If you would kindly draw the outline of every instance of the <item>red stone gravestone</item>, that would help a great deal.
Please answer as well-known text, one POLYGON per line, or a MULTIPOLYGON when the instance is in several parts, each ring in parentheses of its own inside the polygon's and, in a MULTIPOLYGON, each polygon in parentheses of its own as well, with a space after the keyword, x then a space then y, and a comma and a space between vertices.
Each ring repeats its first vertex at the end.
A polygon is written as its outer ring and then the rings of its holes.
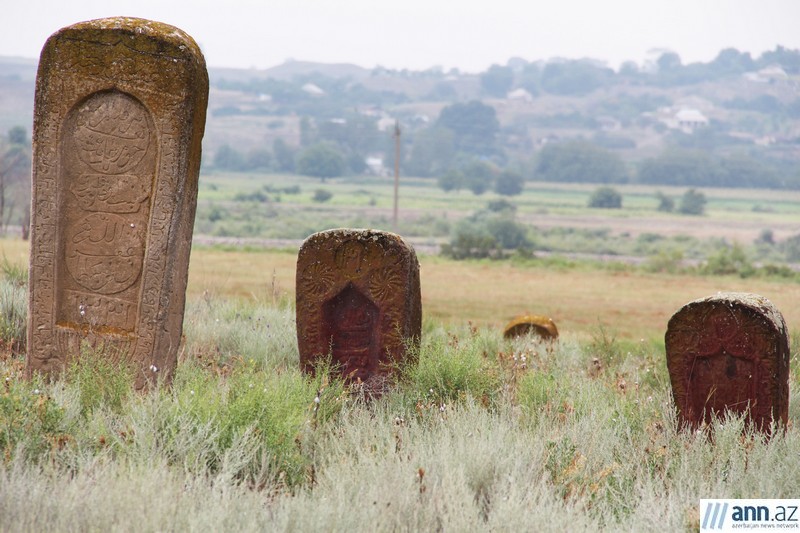
POLYGON ((421 315, 419 267, 415 253, 397 234, 371 230, 336 229, 313 234, 303 244, 298 254, 296 283, 297 333, 301 367, 305 372, 312 372, 318 361, 329 356, 348 383, 364 383, 371 389, 379 389, 398 364, 405 362, 414 355, 420 339, 421 315))
POLYGON ((713 416, 723 416, 724 412, 746 413, 748 421, 757 429, 768 432, 772 421, 785 425, 788 417, 789 375, 789 341, 783 317, 775 306, 765 298, 754 294, 740 293, 719 293, 714 296, 688 303, 670 319, 665 337, 667 361, 673 393, 681 425, 696 428, 711 421, 713 416))
POLYGON ((56 32, 46 41, 39 63, 34 110, 30 286, 27 374, 57 372, 88 343, 106 356, 126 360, 138 368, 137 388, 159 375, 169 379, 176 364, 182 330, 187 272, 196 202, 201 146, 205 122, 208 82, 204 58, 192 38, 175 27, 143 19, 113 18, 79 23, 56 32))

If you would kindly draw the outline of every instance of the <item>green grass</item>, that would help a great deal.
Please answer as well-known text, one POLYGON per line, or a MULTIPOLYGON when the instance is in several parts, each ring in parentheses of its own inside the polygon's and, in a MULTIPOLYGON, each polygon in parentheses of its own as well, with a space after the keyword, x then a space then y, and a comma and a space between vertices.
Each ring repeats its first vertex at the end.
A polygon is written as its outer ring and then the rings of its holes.
POLYGON ((426 318, 418 365, 402 367, 402 380, 383 397, 370 403, 348 392, 322 368, 315 379, 300 374, 292 308, 264 300, 245 301, 198 297, 191 300, 186 315, 186 343, 172 387, 158 386, 145 393, 130 392, 131 376, 122 369, 89 353, 57 382, 25 381, 22 377, 23 358, 8 354, 0 363, 0 514, 3 531, 81 530, 392 531, 564 531, 689 531, 698 529, 700 497, 795 498, 800 464, 798 378, 796 356, 791 381, 790 427, 770 440, 746 432, 741 419, 720 420, 707 434, 678 432, 660 340, 619 340, 601 327, 589 340, 566 334, 553 346, 528 338, 505 341, 498 330, 469 326, 448 327, 426 318))

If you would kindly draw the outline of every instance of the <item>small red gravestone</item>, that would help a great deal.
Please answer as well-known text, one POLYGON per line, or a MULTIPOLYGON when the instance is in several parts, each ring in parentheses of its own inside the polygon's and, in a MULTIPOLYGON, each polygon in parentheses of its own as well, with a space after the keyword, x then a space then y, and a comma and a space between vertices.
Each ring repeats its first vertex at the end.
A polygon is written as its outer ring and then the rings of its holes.
POLYGON ((311 374, 319 360, 331 356, 331 361, 348 383, 364 383, 371 389, 377 390, 398 365, 415 356, 421 333, 421 315, 419 267, 415 252, 396 234, 372 230, 336 229, 313 234, 303 244, 298 254, 296 284, 297 332, 301 369, 311 374))
POLYGON ((719 293, 714 296, 688 303, 670 319, 665 338, 668 370, 681 425, 696 428, 727 411, 734 413, 746 413, 750 423, 763 432, 769 432, 771 423, 775 421, 785 426, 788 417, 789 377, 789 342, 784 319, 776 307, 764 297, 747 293, 719 293))

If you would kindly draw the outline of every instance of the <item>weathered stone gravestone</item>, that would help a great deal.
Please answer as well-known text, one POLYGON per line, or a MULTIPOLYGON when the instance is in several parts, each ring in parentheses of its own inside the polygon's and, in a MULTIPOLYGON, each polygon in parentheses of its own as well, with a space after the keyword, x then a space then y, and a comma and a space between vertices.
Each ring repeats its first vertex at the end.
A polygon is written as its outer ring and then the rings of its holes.
POLYGON ((521 315, 516 317, 505 326, 504 331, 504 338, 511 339, 529 334, 533 334, 538 336, 543 340, 552 341, 557 339, 559 335, 556 325, 550 317, 539 315, 521 315))
POLYGON ((57 372, 87 344, 111 357, 126 359, 142 370, 136 380, 138 388, 157 376, 172 377, 181 337, 189 256, 195 211, 202 136, 204 131, 208 89, 208 79, 203 55, 191 37, 175 27, 142 19, 112 18, 80 23, 58 31, 47 40, 41 55, 36 87, 33 139, 33 173, 28 351, 28 374, 57 372))
POLYGON ((748 420, 757 430, 768 431, 772 420, 785 425, 788 417, 789 375, 789 341, 783 317, 777 308, 765 298, 754 294, 742 293, 719 293, 714 296, 688 303, 670 319, 665 337, 667 361, 673 393, 681 425, 696 428, 727 411, 734 413, 747 413, 748 420))
POLYGON ((331 355, 331 363, 337 367, 348 383, 364 383, 368 389, 379 390, 398 364, 414 356, 421 332, 421 305, 418 261, 414 252, 397 234, 371 230, 336 229, 313 234, 303 244, 298 254, 296 281, 296 318, 301 367, 305 372, 313 372, 318 361, 331 355))

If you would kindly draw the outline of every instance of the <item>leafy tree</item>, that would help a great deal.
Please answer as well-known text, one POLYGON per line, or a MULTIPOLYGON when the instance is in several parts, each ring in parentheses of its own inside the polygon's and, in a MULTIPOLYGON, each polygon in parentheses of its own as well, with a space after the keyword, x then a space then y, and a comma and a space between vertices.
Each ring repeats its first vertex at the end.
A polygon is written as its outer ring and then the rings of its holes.
POLYGON ((678 210, 681 214, 696 215, 700 215, 704 214, 705 208, 707 201, 705 195, 701 192, 694 189, 688 189, 681 198, 678 210))
POLYGON ((502 195, 512 196, 521 194, 524 188, 524 178, 520 173, 510 170, 503 170, 495 180, 494 187, 495 192, 502 195))
POLYGON ((454 169, 449 169, 448 171, 440 175, 437 180, 437 183, 440 188, 446 192, 455 190, 456 191, 460 190, 464 185, 464 177, 461 171, 454 169))
POLYGON ((491 166, 484 161, 478 160, 473 160, 465 166, 463 170, 464 182, 466 186, 476 195, 481 195, 489 189, 493 180, 493 170, 491 166))
POLYGON ((593 208, 611 208, 618 209, 622 207, 622 195, 615 189, 611 187, 600 187, 593 192, 588 201, 588 207, 593 208))
POLYGON ((496 97, 504 97, 512 87, 514 80, 514 75, 513 70, 509 67, 494 64, 487 71, 480 76, 481 87, 486 94, 496 97))
POLYGON ((675 202, 673 198, 670 197, 659 191, 656 194, 656 198, 658 199, 659 203, 657 210, 663 212, 672 212, 675 206, 675 202))
POLYGON ((671 149, 654 158, 645 159, 639 166, 637 175, 639 182, 650 184, 675 185, 699 185, 710 186, 719 185, 720 179, 719 168, 711 158, 704 152, 696 150, 680 149, 671 149))
POLYGON ((763 52, 757 63, 759 67, 765 67, 775 63, 780 64, 785 71, 790 74, 796 74, 800 73, 800 51, 788 49, 779 44, 774 51, 763 52))
POLYGON ((269 150, 265 148, 254 148, 248 152, 246 159, 245 165, 248 170, 267 170, 271 169, 272 161, 272 156, 269 150))
POLYGON ((450 168, 456 155, 455 144, 455 136, 452 130, 440 127, 434 127, 421 130, 415 134, 409 157, 406 166, 406 171, 412 175, 426 177, 438 175, 450 168))
POLYGON ((29 144, 30 140, 27 134, 27 130, 22 126, 14 126, 9 130, 8 135, 8 140, 10 145, 16 145, 23 146, 29 144))
POLYGON ((727 48, 720 51, 716 58, 710 63, 709 67, 718 75, 730 75, 741 74, 755 69, 755 63, 748 52, 743 53, 734 48, 727 48))
POLYGON ((295 152, 282 138, 277 138, 273 143, 273 153, 275 158, 277 170, 292 173, 295 169, 295 152))
POLYGON ((10 129, 7 136, 7 140, 0 138, 0 230, 4 233, 7 226, 10 222, 16 207, 22 206, 22 216, 21 225, 23 229, 23 238, 27 238, 27 231, 30 220, 30 188, 31 162, 30 143, 25 128, 17 126, 10 129))
POLYGON ((665 52, 658 58, 657 63, 659 71, 660 72, 668 71, 677 69, 681 67, 682 63, 680 56, 676 53, 672 52, 665 52))
POLYGON ((577 140, 560 143, 552 143, 545 145, 538 157, 534 172, 535 178, 544 181, 582 183, 622 183, 628 180, 627 171, 620 157, 609 151, 598 147, 586 141, 577 140))
POLYGON ((243 154, 226 143, 219 147, 214 157, 214 166, 219 169, 238 171, 244 170, 246 166, 245 159, 243 154))
POLYGON ((479 101, 472 101, 465 103, 456 103, 443 108, 436 122, 436 126, 449 129, 453 133, 456 150, 477 155, 493 155, 496 151, 496 137, 499 130, 499 123, 494 108, 479 101))
POLYGON ((345 161, 341 154, 334 148, 328 144, 318 143, 304 149, 298 154, 296 162, 296 169, 299 174, 321 178, 322 182, 327 178, 342 176, 346 167, 345 161))
POLYGON ((566 62, 555 62, 549 63, 544 67, 541 77, 541 85, 544 90, 550 93, 565 95, 585 95, 608 83, 614 76, 613 70, 595 65, 585 61, 568 61, 566 62))
POLYGON ((541 70, 537 64, 533 63, 529 63, 523 67, 522 71, 519 75, 518 85, 526 90, 532 95, 537 95, 541 93, 541 70))

